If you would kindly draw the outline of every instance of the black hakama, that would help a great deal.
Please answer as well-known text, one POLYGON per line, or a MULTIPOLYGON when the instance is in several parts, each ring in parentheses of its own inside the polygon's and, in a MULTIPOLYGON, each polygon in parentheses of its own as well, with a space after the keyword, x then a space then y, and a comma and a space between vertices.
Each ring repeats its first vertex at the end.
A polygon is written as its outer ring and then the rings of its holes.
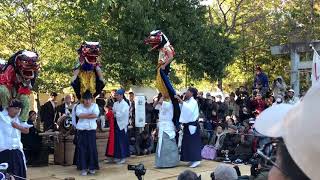
POLYGON ((16 149, 14 150, 5 150, 1 152, 0 153, 0 163, 8 163, 9 166, 6 172, 10 174, 10 175, 14 175, 15 179, 18 180, 23 180, 22 178, 27 178, 26 177, 26 169, 24 160, 24 156, 22 152, 20 150, 16 149), (23 177, 21 178, 18 177, 23 177))
POLYGON ((77 169, 82 170, 88 170, 86 169, 93 170, 98 170, 99 168, 98 160, 98 156, 96 140, 96 130, 77 130, 77 136, 78 134, 77 141, 77 169))
POLYGON ((184 124, 183 133, 182 143, 181 148, 181 158, 180 156, 181 161, 193 162, 196 161, 201 161, 201 145, 200 130, 199 123, 197 122, 192 122, 190 123, 184 124), (196 131, 195 133, 191 135, 188 126, 191 125, 197 126, 196 131))
POLYGON ((121 159, 122 159, 126 158, 130 156, 129 145, 129 140, 128 133, 124 131, 126 129, 120 130, 118 125, 119 124, 115 123, 115 137, 114 158, 121 159))

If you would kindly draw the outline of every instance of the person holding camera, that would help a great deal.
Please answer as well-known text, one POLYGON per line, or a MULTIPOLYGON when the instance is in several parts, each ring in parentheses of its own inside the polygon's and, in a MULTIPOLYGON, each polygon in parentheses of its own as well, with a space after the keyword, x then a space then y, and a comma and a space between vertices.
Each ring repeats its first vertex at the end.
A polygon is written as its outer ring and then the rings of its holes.
POLYGON ((174 167, 179 163, 179 159, 178 148, 176 142, 175 136, 176 136, 175 128, 174 124, 172 120, 173 116, 173 105, 169 97, 161 97, 157 102, 156 108, 159 110, 159 131, 158 136, 159 138, 156 151, 155 158, 155 166, 159 168, 163 168, 174 167))

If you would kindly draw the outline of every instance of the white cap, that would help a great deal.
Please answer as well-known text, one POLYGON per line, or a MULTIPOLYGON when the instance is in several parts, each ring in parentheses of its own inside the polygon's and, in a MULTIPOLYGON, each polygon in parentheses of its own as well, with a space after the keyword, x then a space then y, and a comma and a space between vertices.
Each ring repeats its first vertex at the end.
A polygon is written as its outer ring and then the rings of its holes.
POLYGON ((318 138, 320 137, 320 118, 319 120, 320 112, 319 106, 320 100, 320 83, 317 83, 308 90, 302 101, 293 105, 281 104, 272 106, 261 113, 257 119, 255 125, 256 130, 261 134, 272 137, 282 137, 291 156, 295 162, 310 179, 319 179, 320 175, 319 167, 318 167, 320 160, 320 143, 318 138))
POLYGON ((34 52, 26 50, 25 50, 21 53, 24 55, 30 57, 37 57, 37 54, 34 52))
POLYGON ((292 89, 289 89, 288 92, 292 92, 294 93, 296 92, 292 89))

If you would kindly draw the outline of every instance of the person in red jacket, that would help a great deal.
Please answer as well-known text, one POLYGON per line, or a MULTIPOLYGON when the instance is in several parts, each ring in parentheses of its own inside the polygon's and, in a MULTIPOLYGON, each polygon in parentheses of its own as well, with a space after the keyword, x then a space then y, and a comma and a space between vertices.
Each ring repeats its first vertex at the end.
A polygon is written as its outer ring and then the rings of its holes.
POLYGON ((259 91, 256 95, 255 99, 251 102, 252 106, 253 110, 252 108, 254 114, 258 115, 259 114, 268 107, 267 106, 267 105, 263 98, 261 93, 259 91))
POLYGON ((109 134, 107 146, 105 156, 108 156, 106 157, 111 158, 111 160, 107 160, 107 162, 112 162, 112 160, 114 156, 114 145, 115 141, 114 126, 115 121, 114 120, 114 114, 112 110, 112 104, 110 103, 109 102, 105 108, 106 116, 106 118, 109 124, 109 134))

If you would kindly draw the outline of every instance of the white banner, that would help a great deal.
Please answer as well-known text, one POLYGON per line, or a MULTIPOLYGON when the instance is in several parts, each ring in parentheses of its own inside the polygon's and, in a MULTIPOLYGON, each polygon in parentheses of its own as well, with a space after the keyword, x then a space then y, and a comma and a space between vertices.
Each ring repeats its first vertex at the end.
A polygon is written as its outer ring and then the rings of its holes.
POLYGON ((135 97, 135 127, 145 127, 146 118, 145 107, 145 103, 146 103, 144 94, 136 94, 135 97))
POLYGON ((319 82, 320 74, 320 57, 316 50, 312 47, 314 51, 313 58, 312 74, 312 85, 314 85, 318 80, 319 82))

